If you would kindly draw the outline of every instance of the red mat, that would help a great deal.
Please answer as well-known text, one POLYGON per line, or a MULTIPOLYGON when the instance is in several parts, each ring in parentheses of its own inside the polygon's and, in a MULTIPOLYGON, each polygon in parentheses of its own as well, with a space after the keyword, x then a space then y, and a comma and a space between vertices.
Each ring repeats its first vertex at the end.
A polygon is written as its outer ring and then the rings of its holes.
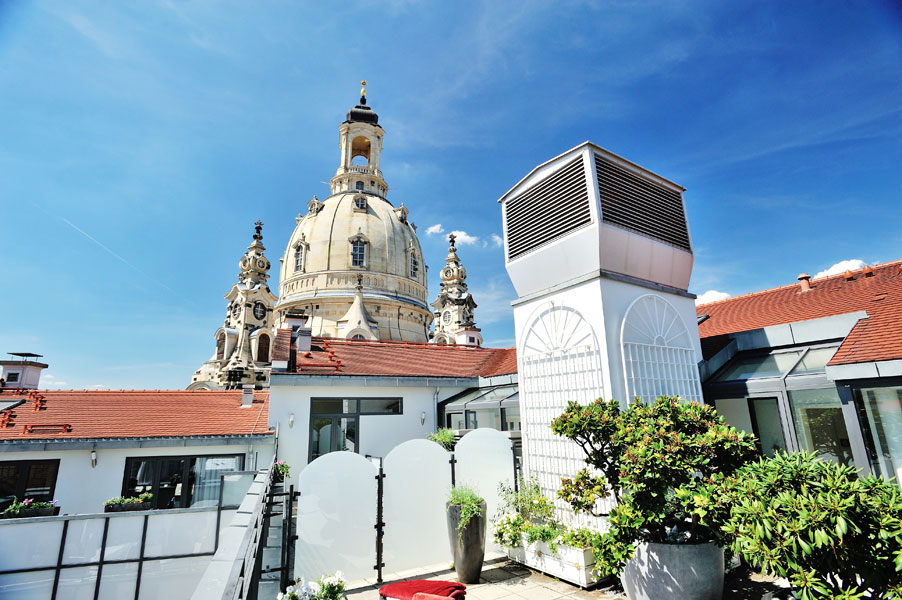
POLYGON ((414 600, 414 595, 418 593, 426 594, 459 600, 465 600, 466 585, 455 582, 427 580, 410 580, 385 585, 378 590, 382 597, 395 598, 399 600, 414 600))

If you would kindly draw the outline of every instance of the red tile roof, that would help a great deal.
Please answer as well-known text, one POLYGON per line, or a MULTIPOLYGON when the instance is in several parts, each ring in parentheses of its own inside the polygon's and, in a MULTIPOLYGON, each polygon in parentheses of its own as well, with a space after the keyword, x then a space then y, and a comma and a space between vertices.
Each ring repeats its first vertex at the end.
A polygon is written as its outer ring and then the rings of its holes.
MULTIPOLYGON (((382 341, 349 340, 314 337, 309 355, 297 355, 295 374, 314 375, 402 376, 407 377, 447 377, 468 378, 512 374, 517 372, 515 348, 485 348, 472 346, 382 341)), ((282 352, 273 356, 274 361, 289 361, 287 343, 282 352)), ((276 340, 285 340, 290 334, 288 329, 279 329, 276 340)))
POLYGON ((8 440, 126 438, 250 435, 268 434, 269 391, 255 391, 255 400, 250 407, 240 408, 242 391, 137 391, 36 390, 38 396, 18 393, 7 387, 0 392, 0 401, 24 398, 25 402, 10 410, 4 410, 0 419, 0 442, 8 440))
POLYGON ((710 317, 698 326, 703 345, 706 339, 721 335, 771 326, 865 310, 869 318, 858 321, 829 364, 833 365, 875 361, 902 359, 902 259, 854 271, 850 280, 845 273, 811 280, 811 290, 802 292, 798 283, 696 306, 698 316, 706 313, 710 317), (872 275, 866 276, 869 269, 872 275))

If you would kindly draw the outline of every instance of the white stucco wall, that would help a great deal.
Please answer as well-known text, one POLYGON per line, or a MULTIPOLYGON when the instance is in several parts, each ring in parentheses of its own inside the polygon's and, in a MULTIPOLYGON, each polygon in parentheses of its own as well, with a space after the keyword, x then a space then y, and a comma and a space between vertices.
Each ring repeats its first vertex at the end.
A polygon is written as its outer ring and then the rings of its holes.
POLYGON ((244 470, 252 470, 256 465, 262 467, 272 460, 274 447, 271 440, 264 443, 257 441, 251 448, 249 444, 233 445, 204 445, 97 449, 97 466, 92 468, 91 463, 90 449, 70 450, 6 451, 0 452, 0 461, 41 460, 60 460, 54 496, 61 508, 61 514, 79 514, 103 512, 103 501, 121 495, 124 475, 126 458, 151 456, 241 454, 245 456, 244 470))
POLYGON ((463 387, 423 386, 412 387, 383 385, 327 385, 320 383, 306 385, 296 376, 275 376, 271 379, 269 418, 270 428, 278 428, 278 458, 287 462, 292 468, 289 482, 296 485, 298 473, 308 464, 311 408, 311 398, 402 398, 402 414, 361 415, 359 419, 357 452, 361 455, 386 456, 390 450, 400 443, 413 439, 421 439, 435 431, 437 403, 463 390, 463 387), (295 423, 290 428, 289 421, 293 413, 295 423))

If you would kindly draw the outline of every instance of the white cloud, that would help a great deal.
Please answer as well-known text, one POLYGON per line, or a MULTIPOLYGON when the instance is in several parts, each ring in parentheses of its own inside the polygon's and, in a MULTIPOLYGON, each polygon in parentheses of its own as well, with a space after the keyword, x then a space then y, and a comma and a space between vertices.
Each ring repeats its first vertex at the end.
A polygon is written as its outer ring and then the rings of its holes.
POLYGON ((841 261, 822 271, 816 274, 813 278, 814 279, 842 273, 848 270, 852 271, 863 268, 866 264, 865 262, 859 259, 850 259, 841 261))
POLYGON ((503 239, 497 234, 493 233, 492 235, 491 233, 491 240, 495 247, 502 247, 503 243, 503 239))
POLYGON ((459 230, 455 230, 450 233, 455 236, 457 246, 458 245, 475 245, 479 240, 479 236, 473 236, 464 231, 459 230))
POLYGON ((426 232, 427 235, 435 235, 444 233, 444 229, 440 223, 427 227, 426 232))
POLYGON ((88 386, 84 389, 91 390, 106 390, 110 388, 107 385, 103 384, 95 384, 88 386))
POLYGON ((732 296, 729 293, 717 291, 718 290, 709 290, 699 295, 695 301, 696 305, 704 304, 717 301, 723 300, 732 296))

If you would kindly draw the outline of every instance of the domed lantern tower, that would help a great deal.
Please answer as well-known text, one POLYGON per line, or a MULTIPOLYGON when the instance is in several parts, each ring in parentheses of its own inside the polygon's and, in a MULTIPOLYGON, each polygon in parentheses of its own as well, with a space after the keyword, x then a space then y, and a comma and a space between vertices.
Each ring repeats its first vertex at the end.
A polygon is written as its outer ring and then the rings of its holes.
POLYGON ((277 325, 284 326, 287 313, 306 315, 313 335, 351 339, 427 341, 432 312, 427 304, 426 268, 415 227, 408 219, 408 209, 402 204, 396 208, 387 198, 388 186, 383 177, 380 162, 384 130, 378 123, 378 116, 366 103, 366 83, 362 82, 360 104, 348 111, 346 120, 340 125, 340 164, 330 183, 331 195, 321 200, 315 196, 308 202, 306 215, 298 215, 296 227, 286 248, 281 267, 277 325))

